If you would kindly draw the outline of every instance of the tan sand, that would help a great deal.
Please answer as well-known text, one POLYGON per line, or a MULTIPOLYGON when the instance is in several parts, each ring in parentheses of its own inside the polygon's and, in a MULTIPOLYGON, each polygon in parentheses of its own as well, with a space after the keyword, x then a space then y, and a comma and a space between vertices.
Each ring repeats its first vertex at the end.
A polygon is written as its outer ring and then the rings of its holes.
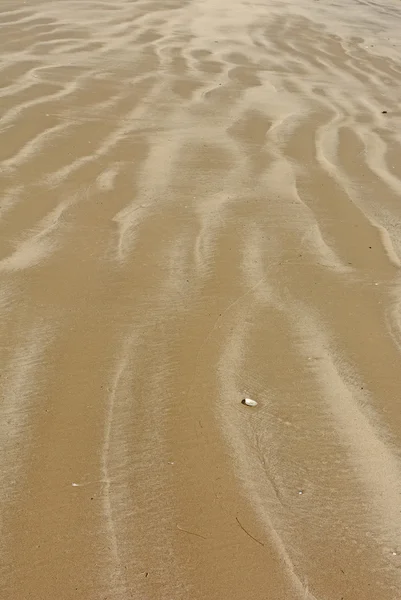
POLYGON ((401 596, 401 95, 401 5, 395 0, 271 0, 248 2, 237 0, 29 0, 19 3, 3 0, 0 5, 0 343, 1 365, 0 438, 0 600, 399 600, 401 596), (240 404, 245 395, 258 401, 255 409, 240 404))

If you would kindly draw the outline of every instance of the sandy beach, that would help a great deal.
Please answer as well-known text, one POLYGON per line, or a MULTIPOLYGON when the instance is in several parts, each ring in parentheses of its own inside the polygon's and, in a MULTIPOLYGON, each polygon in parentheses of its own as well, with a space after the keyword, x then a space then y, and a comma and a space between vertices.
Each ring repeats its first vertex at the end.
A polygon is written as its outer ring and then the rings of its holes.
POLYGON ((0 600, 397 600, 401 599, 401 7, 396 0, 79 0, 1 0, 0 15, 0 600), (253 408, 240 403, 245 396, 258 402, 253 408))

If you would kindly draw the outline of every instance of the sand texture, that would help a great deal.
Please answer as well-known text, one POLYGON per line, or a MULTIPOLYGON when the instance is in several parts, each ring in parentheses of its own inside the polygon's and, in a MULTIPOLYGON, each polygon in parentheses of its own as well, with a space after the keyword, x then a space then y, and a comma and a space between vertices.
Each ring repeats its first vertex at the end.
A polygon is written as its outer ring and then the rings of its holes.
POLYGON ((401 599, 401 7, 399 0, 186 0, 0 0, 0 600, 397 600, 401 599), (245 396, 258 402, 253 408, 240 403, 245 396))

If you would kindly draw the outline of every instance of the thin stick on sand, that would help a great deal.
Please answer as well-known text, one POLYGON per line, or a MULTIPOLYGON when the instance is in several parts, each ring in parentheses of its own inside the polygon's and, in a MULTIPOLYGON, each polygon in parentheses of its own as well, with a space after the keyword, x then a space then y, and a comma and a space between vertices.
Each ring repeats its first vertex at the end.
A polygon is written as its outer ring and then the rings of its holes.
POLYGON ((260 541, 251 535, 243 526, 239 520, 237 516, 236 519, 236 520, 243 531, 253 540, 263 547, 264 547, 264 544, 260 541))
POLYGON ((207 539, 206 537, 198 533, 187 530, 183 528, 178 525, 176 525, 177 529, 178 529, 183 532, 185 532, 191 535, 193 535, 199 537, 203 539, 207 539))

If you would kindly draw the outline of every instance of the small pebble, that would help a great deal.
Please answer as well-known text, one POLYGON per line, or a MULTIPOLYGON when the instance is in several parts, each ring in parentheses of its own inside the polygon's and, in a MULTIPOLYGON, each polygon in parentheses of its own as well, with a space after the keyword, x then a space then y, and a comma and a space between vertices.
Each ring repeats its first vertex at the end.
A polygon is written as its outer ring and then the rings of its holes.
POLYGON ((242 400, 242 404, 247 405, 245 406, 253 407, 257 406, 258 403, 256 401, 249 398, 245 398, 242 400))

